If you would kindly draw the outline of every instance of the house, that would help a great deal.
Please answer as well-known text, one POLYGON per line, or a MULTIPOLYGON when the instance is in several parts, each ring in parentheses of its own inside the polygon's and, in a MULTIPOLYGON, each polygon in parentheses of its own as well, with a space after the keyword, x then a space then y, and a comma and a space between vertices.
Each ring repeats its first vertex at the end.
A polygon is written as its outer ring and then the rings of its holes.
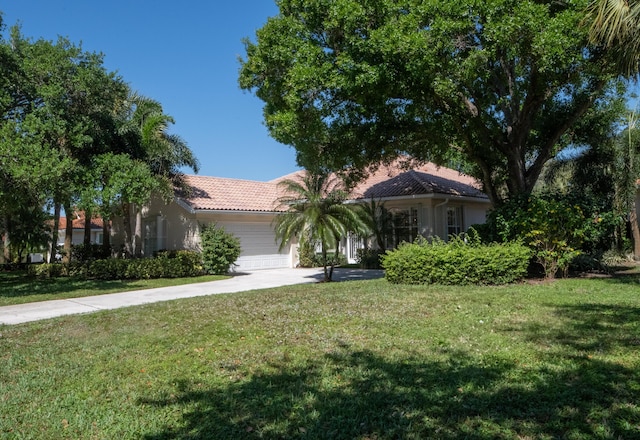
MULTIPOLYGON (((250 270, 272 268, 294 267, 297 263, 297 243, 289 244, 280 250, 271 224, 282 210, 276 202, 283 192, 277 183, 287 178, 295 178, 298 172, 268 182, 190 175, 184 176, 190 191, 186 193, 177 193, 175 199, 168 204, 155 197, 142 211, 142 249, 145 256, 162 249, 197 249, 199 244, 199 229, 201 224, 215 223, 240 239, 242 251, 235 270, 250 270)), ((350 203, 367 202, 371 199, 384 202, 394 219, 393 244, 414 239, 419 235, 447 237, 451 234, 463 232, 472 224, 484 223, 490 202, 475 180, 454 170, 428 163, 405 170, 397 162, 387 166, 381 166, 352 190, 350 203)), ((354 261, 356 251, 363 243, 356 237, 349 237, 343 247, 350 261, 354 261)), ((113 244, 116 248, 123 243, 122 220, 113 222, 113 244)))
MULTIPOLYGON (((84 241, 85 225, 85 216, 83 211, 73 213, 71 219, 73 228, 71 245, 81 244, 84 241)), ((98 217, 91 218, 90 233, 90 243, 95 244, 103 244, 103 220, 98 217)), ((60 217, 58 231, 58 245, 64 245, 66 234, 67 221, 69 221, 68 217, 60 217)))

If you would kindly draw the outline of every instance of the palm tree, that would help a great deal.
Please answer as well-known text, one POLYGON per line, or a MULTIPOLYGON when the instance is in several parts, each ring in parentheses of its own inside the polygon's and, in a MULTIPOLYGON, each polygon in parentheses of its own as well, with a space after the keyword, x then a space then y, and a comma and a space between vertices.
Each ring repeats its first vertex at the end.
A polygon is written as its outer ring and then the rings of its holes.
POLYGON ((286 208, 286 212, 278 215, 275 220, 275 228, 276 238, 280 243, 280 250, 297 236, 302 241, 306 240, 319 243, 321 247, 321 255, 324 272, 324 281, 328 282, 332 280, 335 259, 332 259, 329 269, 328 251, 333 248, 338 253, 341 239, 346 236, 348 232, 367 233, 367 228, 357 211, 358 207, 354 205, 345 204, 347 193, 343 181, 334 175, 322 171, 320 172, 307 172, 298 180, 288 179, 278 183, 285 195, 279 199, 280 206, 286 208))
POLYGON ((391 236, 393 228, 392 217, 391 213, 386 209, 383 202, 371 198, 369 203, 362 205, 362 210, 363 220, 366 224, 371 234, 371 237, 375 240, 377 247, 380 251, 385 251, 387 244, 387 238, 391 236))
MULTIPOLYGON (((185 167, 190 168, 197 173, 199 168, 198 160, 183 139, 177 135, 168 133, 169 126, 175 122, 171 116, 164 113, 161 104, 154 100, 132 93, 129 99, 129 103, 122 118, 120 133, 124 138, 128 149, 127 153, 135 159, 147 164, 158 182, 158 191, 167 198, 171 198, 175 187, 184 187, 184 176, 180 169, 185 167)), ((123 207, 125 226, 126 250, 130 255, 139 256, 141 252, 141 230, 142 226, 140 205, 126 202, 123 207), (136 217, 134 230, 132 231, 131 218, 132 210, 136 217)))
POLYGON ((593 0, 587 10, 589 29, 589 36, 592 43, 602 46, 612 53, 620 74, 626 77, 632 77, 638 74, 640 58, 640 0, 593 0))

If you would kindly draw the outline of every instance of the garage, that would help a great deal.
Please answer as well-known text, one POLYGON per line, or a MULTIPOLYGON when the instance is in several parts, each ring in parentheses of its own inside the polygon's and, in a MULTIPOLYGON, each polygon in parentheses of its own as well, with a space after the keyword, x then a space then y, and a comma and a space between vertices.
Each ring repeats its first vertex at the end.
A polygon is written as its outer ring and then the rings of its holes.
POLYGON ((279 244, 275 242, 275 237, 270 223, 258 222, 253 222, 249 223, 243 222, 219 222, 218 225, 224 228, 227 232, 231 233, 240 239, 241 245, 241 254, 236 263, 235 271, 242 271, 263 269, 284 268, 291 267, 290 246, 288 245, 281 251, 279 251, 279 244))

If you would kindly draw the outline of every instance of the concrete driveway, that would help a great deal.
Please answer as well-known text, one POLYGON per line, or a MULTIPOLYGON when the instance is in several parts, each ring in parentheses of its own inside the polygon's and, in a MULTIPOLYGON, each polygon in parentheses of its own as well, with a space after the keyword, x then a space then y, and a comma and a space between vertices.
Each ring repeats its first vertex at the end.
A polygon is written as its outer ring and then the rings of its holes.
MULTIPOLYGON (((244 273, 238 273, 226 280, 166 287, 69 299, 56 300, 0 307, 0 324, 17 324, 74 314, 86 313, 184 298, 236 292, 298 284, 310 283, 322 281, 324 277, 322 268, 316 268, 308 269, 298 268, 296 269, 274 269, 253 271, 244 273)), ((385 275, 382 270, 369 270, 336 268, 332 279, 339 282, 381 278, 385 275)))

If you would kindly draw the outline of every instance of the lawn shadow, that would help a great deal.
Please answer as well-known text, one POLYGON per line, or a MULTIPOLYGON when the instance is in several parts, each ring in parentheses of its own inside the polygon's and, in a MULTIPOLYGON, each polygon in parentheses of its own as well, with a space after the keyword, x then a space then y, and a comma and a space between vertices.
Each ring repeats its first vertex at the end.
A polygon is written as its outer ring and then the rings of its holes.
POLYGON ((598 430, 607 429, 613 438, 640 438, 640 413, 630 386, 640 381, 640 374, 617 365, 580 359, 563 368, 552 371, 529 371, 510 361, 494 359, 481 365, 463 353, 452 353, 448 361, 437 361, 409 356, 397 360, 366 350, 353 351, 346 345, 332 352, 296 366, 284 360, 251 374, 248 378, 217 386, 177 379, 175 393, 165 399, 140 399, 139 404, 170 408, 184 414, 181 426, 168 426, 162 431, 145 436, 145 440, 230 438, 381 439, 420 438, 487 440, 498 438, 595 438, 598 430))
POLYGON ((562 305, 548 305, 555 310, 554 314, 562 319, 562 326, 555 327, 539 323, 531 323, 519 328, 513 327, 504 330, 525 332, 529 341, 540 344, 556 343, 562 350, 561 356, 569 352, 585 353, 589 355, 606 354, 618 350, 640 350, 640 307, 629 305, 617 305, 593 303, 562 305))

